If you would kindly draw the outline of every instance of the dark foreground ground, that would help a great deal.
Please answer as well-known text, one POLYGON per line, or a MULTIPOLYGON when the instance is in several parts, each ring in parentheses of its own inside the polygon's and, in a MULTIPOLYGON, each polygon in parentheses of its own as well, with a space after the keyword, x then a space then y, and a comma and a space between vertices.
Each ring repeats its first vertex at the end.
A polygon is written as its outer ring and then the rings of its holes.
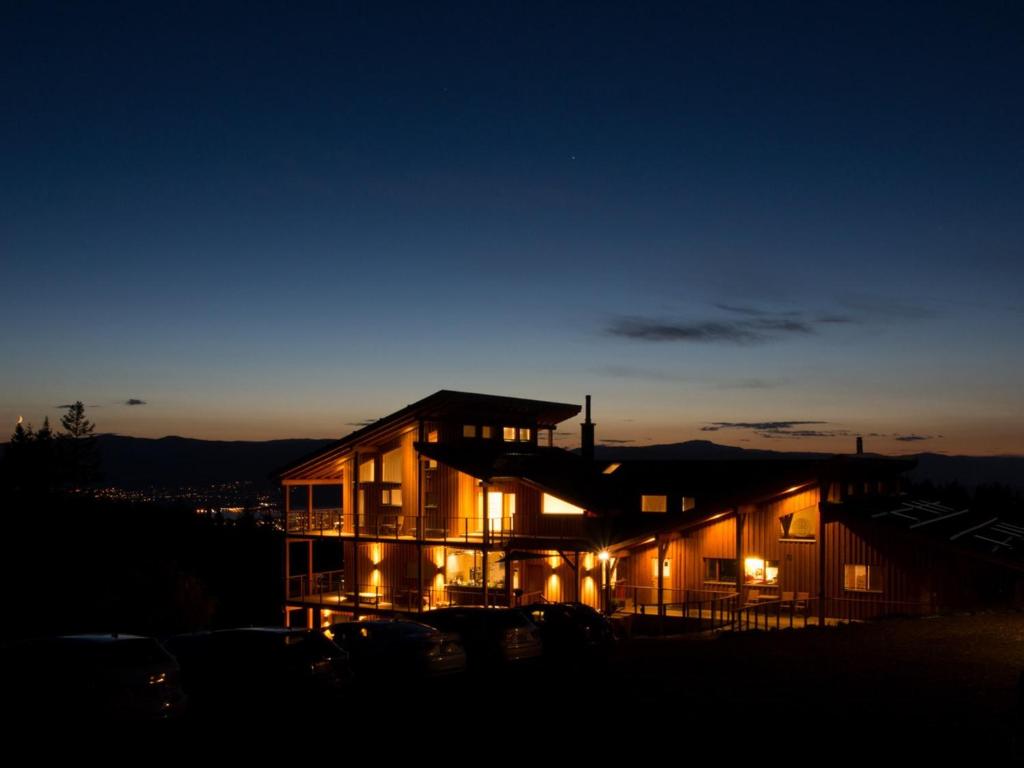
POLYGON ((424 701, 447 726, 466 735, 496 737, 507 728, 515 741, 530 735, 573 748, 623 750, 691 758, 801 764, 846 757, 903 758, 909 765, 923 758, 994 764, 1024 759, 1024 717, 1018 685, 1024 666, 1024 613, 995 613, 880 622, 821 629, 716 634, 712 636, 638 639, 623 642, 606 665, 561 665, 526 673, 461 680, 409 700, 394 690, 396 708, 421 712, 424 701))
MULTIPOLYGON (((1018 686, 1024 666, 1024 613, 994 613, 840 626, 835 628, 634 639, 622 642, 604 664, 569 661, 411 685, 398 681, 354 688, 342 702, 310 709, 295 701, 267 708, 225 707, 174 723, 130 728, 145 739, 155 731, 163 744, 168 730, 184 743, 206 743, 211 733, 247 750, 318 745, 314 752, 368 748, 377 755, 411 752, 446 761, 482 745, 488 763, 598 760, 630 755, 707 763, 732 762, 743 765, 804 764, 865 759, 884 764, 1001 765, 1024 761, 1024 714, 1018 686)), ((64 712, 54 720, 66 727, 75 719, 64 712)))

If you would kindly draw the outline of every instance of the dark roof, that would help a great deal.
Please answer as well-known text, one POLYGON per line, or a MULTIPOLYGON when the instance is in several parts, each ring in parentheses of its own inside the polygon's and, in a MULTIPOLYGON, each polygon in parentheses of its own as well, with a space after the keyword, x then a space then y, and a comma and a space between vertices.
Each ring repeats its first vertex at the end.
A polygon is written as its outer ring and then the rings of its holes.
POLYGON ((990 510, 951 507, 932 501, 907 497, 866 497, 851 498, 841 504, 832 504, 828 507, 830 514, 839 516, 849 523, 868 523, 901 530, 920 540, 930 541, 989 560, 1024 569, 1024 517, 1009 511, 997 513, 990 510))
POLYGON ((536 424, 542 427, 551 427, 579 413, 581 409, 579 405, 449 390, 440 390, 366 426, 352 432, 334 443, 301 458, 275 472, 274 477, 279 479, 288 473, 306 465, 331 459, 343 453, 364 438, 408 420, 421 419, 435 421, 464 420, 468 423, 507 423, 511 425, 536 424))

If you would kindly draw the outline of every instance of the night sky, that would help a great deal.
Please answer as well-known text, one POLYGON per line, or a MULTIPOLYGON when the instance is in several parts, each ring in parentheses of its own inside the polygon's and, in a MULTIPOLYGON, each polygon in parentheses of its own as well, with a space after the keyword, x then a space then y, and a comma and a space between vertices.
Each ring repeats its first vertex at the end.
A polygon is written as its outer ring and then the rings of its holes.
MULTIPOLYGON (((442 388, 577 402, 593 394, 599 441, 668 442, 690 439, 790 450, 852 450, 855 433, 880 452, 1024 453, 1024 7, 1017 3, 302 3, 5 3, 0 5, 0 253, 4 290, 0 308, 0 423, 57 421, 61 404, 82 399, 101 432, 217 438, 334 437, 442 388)), ((562 443, 577 442, 574 423, 562 443)))

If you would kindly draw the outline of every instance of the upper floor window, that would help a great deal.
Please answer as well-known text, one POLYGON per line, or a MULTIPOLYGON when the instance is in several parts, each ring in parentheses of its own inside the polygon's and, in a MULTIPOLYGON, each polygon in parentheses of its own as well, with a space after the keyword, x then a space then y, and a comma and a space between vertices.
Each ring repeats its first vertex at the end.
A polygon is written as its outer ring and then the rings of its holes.
POLYGON ((517 431, 515 427, 507 426, 503 428, 503 437, 504 441, 509 442, 515 442, 517 438, 517 431))
POLYGON ((532 438, 532 430, 529 428, 519 428, 519 436, 518 438, 520 442, 529 442, 532 438))
POLYGON ((663 513, 667 512, 667 496, 663 495, 642 495, 641 500, 641 511, 647 513, 663 513))
POLYGON ((463 425, 463 438, 477 438, 477 425, 463 425))
POLYGON ((360 463, 358 473, 359 482, 375 482, 375 461, 372 457, 360 463))
POLYGON ((681 510, 684 512, 688 511, 694 508, 696 504, 695 498, 691 497, 687 497, 683 496, 681 503, 681 510))
POLYGON ((542 514, 553 515, 583 515, 585 510, 561 499, 546 493, 542 495, 542 514))
POLYGON ((435 443, 439 442, 439 431, 435 429, 431 430, 427 433, 427 443, 435 443))
POLYGON ((493 435, 493 429, 490 425, 485 425, 481 427, 481 437, 484 439, 491 439, 493 435))
POLYGON ((382 457, 382 478, 383 482, 392 483, 402 483, 402 454, 401 449, 394 449, 394 450, 384 453, 382 457))

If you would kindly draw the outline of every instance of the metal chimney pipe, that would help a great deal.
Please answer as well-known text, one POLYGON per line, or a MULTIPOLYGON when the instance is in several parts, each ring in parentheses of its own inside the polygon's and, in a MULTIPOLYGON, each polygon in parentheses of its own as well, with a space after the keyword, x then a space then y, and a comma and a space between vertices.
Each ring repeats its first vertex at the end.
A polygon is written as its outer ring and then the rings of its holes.
POLYGON ((859 436, 856 439, 856 454, 861 455, 864 453, 863 441, 863 437, 859 436))
POLYGON ((585 395, 585 420, 581 425, 581 456, 586 460, 593 461, 594 457, 595 439, 595 425, 591 420, 591 395, 585 395))

